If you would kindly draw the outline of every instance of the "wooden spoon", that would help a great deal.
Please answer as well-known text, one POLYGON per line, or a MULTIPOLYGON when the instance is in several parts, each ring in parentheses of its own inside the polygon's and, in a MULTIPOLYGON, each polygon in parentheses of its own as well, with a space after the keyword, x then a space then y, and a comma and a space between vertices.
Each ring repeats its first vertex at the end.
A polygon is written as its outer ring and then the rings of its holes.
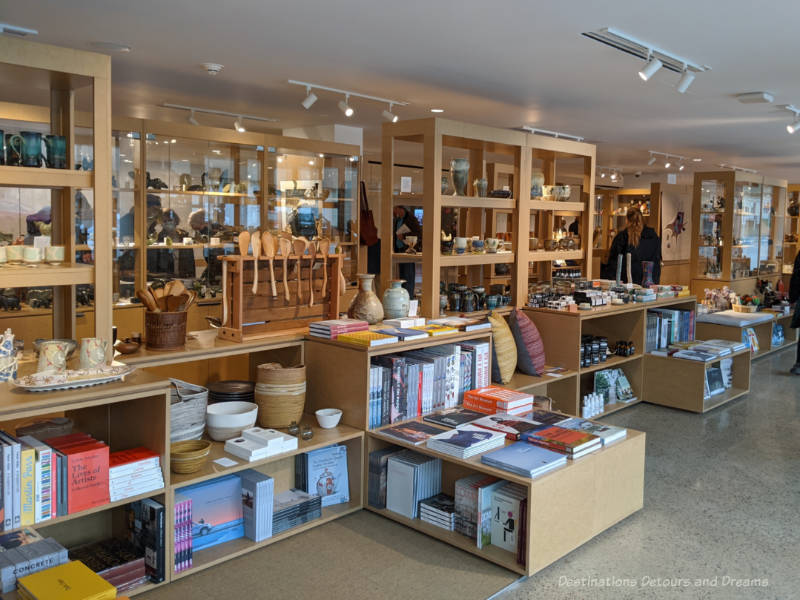
POLYGON ((309 307, 313 307, 314 303, 314 299, 313 290, 314 286, 313 275, 313 271, 316 255, 316 244, 312 241, 308 243, 308 247, 310 259, 309 278, 309 284, 310 294, 309 307))
POLYGON ((146 290, 137 290, 136 295, 140 300, 147 308, 150 312, 160 312, 159 308, 151 294, 146 290))
POLYGON ((188 291, 187 290, 184 285, 182 280, 178 279, 170 281, 171 285, 172 284, 169 291, 169 295, 174 296, 180 296, 188 291))
MULTIPOLYGON (((347 283, 341 269, 341 267, 343 260, 338 261, 338 273, 340 289, 339 294, 340 296, 345 293, 346 287, 347 287, 347 283)), ((337 253, 343 256, 342 248, 340 245, 337 249, 337 253)))
POLYGON ((288 304, 290 300, 287 277, 288 265, 288 258, 292 248, 292 244, 291 240, 283 237, 279 237, 278 241, 281 255, 283 259, 283 280, 285 296, 285 300, 288 304))
POLYGON ((168 296, 165 298, 167 305, 167 312, 175 312, 181 310, 180 306, 181 307, 187 302, 189 297, 188 294, 183 294, 179 296, 168 296))
POLYGON ((301 237, 293 239, 292 244, 294 253, 297 257, 296 270, 297 268, 297 300, 298 304, 302 303, 302 259, 308 244, 306 238, 301 237))
POLYGON ((258 282, 258 258, 261 252, 261 233, 257 230, 251 235, 251 243, 254 260, 254 268, 252 292, 255 296, 257 292, 258 282))
MULTIPOLYGON (((227 324, 229 311, 228 309, 227 270, 227 261, 223 261, 223 312, 222 325, 225 326, 227 324)), ((250 243, 250 232, 244 231, 239 233, 238 238, 238 244, 241 256, 247 256, 250 243)))
POLYGON ((322 297, 322 301, 324 301, 326 294, 328 276, 327 265, 327 259, 330 247, 330 240, 327 238, 321 238, 318 243, 318 251, 322 254, 323 262, 323 276, 322 297))
POLYGON ((273 262, 275 257, 275 245, 276 241, 268 230, 262 233, 262 249, 269 261, 270 274, 271 280, 271 290, 273 299, 277 295, 273 262))

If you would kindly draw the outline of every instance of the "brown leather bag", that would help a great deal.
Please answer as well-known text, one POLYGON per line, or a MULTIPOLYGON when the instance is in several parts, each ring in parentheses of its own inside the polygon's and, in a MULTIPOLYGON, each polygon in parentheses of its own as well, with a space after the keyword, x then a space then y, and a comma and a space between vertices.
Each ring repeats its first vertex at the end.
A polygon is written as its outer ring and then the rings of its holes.
POLYGON ((361 196, 360 207, 360 244, 369 247, 375 245, 378 241, 378 232, 374 220, 373 214, 368 205, 365 182, 361 180, 360 185, 361 196))

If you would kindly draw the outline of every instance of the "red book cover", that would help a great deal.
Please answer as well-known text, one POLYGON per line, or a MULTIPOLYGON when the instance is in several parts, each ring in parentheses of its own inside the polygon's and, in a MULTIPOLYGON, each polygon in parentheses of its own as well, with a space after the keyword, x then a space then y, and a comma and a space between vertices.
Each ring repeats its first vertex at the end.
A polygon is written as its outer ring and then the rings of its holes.
POLYGON ((148 459, 159 458, 159 454, 144 447, 137 447, 131 449, 115 452, 110 454, 109 465, 111 467, 116 467, 137 462, 148 459))
POLYGON ((81 440, 93 439, 90 435, 82 432, 77 432, 71 434, 50 438, 43 440, 45 444, 55 448, 81 440))
POLYGON ((96 443, 71 447, 64 451, 68 461, 67 472, 68 500, 67 513, 70 514, 103 505, 109 503, 109 446, 96 441, 96 443))
POLYGON ((553 426, 535 431, 523 433, 521 437, 527 441, 537 444, 545 445, 553 449, 561 448, 565 451, 574 453, 599 442, 600 438, 598 436, 582 431, 568 429, 556 426, 553 426))

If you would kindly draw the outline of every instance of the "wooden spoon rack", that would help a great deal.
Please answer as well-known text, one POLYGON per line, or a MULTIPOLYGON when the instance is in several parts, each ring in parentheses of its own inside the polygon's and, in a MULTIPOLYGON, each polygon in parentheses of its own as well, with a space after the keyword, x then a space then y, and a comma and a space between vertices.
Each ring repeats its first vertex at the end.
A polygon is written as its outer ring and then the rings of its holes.
POLYGON ((296 271, 298 255, 288 254, 288 276, 289 302, 285 300, 283 284, 284 260, 279 254, 274 260, 274 266, 277 296, 273 298, 271 290, 269 261, 262 256, 258 262, 258 285, 255 295, 252 291, 255 262, 253 256, 235 255, 220 257, 227 265, 226 277, 223 285, 227 286, 228 322, 218 329, 218 338, 230 341, 241 342, 280 334, 289 329, 305 328, 312 321, 338 318, 339 313, 340 283, 339 274, 342 259, 340 255, 328 254, 327 259, 327 289, 323 298, 323 255, 318 253, 314 260, 313 279, 315 305, 309 306, 310 291, 309 284, 311 257, 307 254, 301 257, 300 295, 302 302, 298 301, 298 285, 296 271))

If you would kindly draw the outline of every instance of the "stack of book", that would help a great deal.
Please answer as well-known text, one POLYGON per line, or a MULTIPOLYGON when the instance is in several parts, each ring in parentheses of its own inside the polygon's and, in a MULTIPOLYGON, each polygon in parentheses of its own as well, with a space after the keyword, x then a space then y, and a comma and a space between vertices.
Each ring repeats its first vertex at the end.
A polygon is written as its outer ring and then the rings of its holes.
POLYGON ((484 414, 507 413, 511 415, 520 416, 533 411, 533 395, 491 385, 467 391, 464 396, 464 407, 484 414))
POLYGON ((420 501, 435 495, 441 492, 441 477, 442 465, 441 460, 409 450, 403 450, 393 455, 388 459, 387 470, 387 489, 386 508, 413 520, 418 517, 420 501))
POLYGON ((165 527, 165 506, 153 499, 148 498, 131 503, 127 508, 128 516, 127 523, 129 524, 128 539, 140 555, 145 556, 145 570, 152 583, 158 583, 164 581, 166 568, 165 527))
POLYGON ((520 441, 481 456, 481 462, 490 466, 526 477, 534 478, 565 464, 567 459, 563 454, 541 447, 520 441))
POLYGON ((406 317, 402 318, 384 319, 382 323, 383 326, 390 327, 405 328, 418 327, 426 325, 426 319, 423 317, 406 317))
POLYGON ((244 532, 246 537, 256 542, 260 542, 272 536, 273 524, 274 494, 274 480, 266 474, 249 469, 239 472, 241 480, 244 527, 244 532))
POLYGON ((423 417, 424 421, 451 428, 457 428, 473 422, 484 417, 485 414, 460 407, 447 409, 432 413, 423 417))
POLYGON ((384 325, 375 329, 376 332, 382 334, 395 337, 400 341, 405 341, 405 342, 428 338, 428 334, 426 332, 413 328, 392 327, 384 325))
POLYGON ((472 425, 489 430, 503 433, 509 439, 514 441, 519 440, 522 433, 544 427, 543 423, 529 418, 516 416, 501 412, 496 414, 487 416, 483 415, 478 419, 472 422, 472 425))
POLYGON ((56 474, 54 478, 56 483, 57 516, 66 515, 96 507, 109 503, 109 446, 85 433, 74 433, 69 435, 44 440, 45 444, 51 447, 55 455, 56 474), (86 473, 91 473, 92 477, 87 477, 86 473))
POLYGON ((602 445, 602 438, 592 434, 565 428, 561 425, 557 425, 522 434, 522 439, 536 445, 565 455, 569 458, 575 459, 600 449, 602 445))
POLYGON ((427 446, 433 450, 459 458, 464 459, 505 445, 505 434, 468 424, 461 427, 440 433, 428 439, 427 446))
POLYGON ((433 436, 442 433, 441 429, 427 424, 413 421, 382 429, 381 433, 416 446, 421 444, 433 436))
POLYGON ((321 517, 321 498, 317 495, 312 495, 301 490, 291 489, 274 496, 273 507, 273 522, 272 526, 273 536, 294 527, 321 517))
POLYGON ((426 325, 414 327, 412 328, 424 332, 428 335, 433 337, 437 336, 450 334, 459 332, 457 328, 443 325, 431 324, 426 325))
POLYGON ((25 528, 17 532, 0 537, 0 582, 2 586, 2 593, 8 593, 15 589, 18 578, 33 573, 64 563, 69 560, 67 550, 52 538, 45 539, 33 529, 25 528))
POLYGON ((420 520, 449 531, 454 531, 455 521, 455 512, 454 497, 443 493, 420 501, 420 520))
POLYGON ((69 559, 74 560, 79 560, 105 580, 116 588, 119 593, 130 591, 150 581, 145 568, 145 558, 128 541, 113 538, 74 548, 69 550, 69 559))
POLYGON ((72 561, 20 578, 18 582, 18 595, 24 600, 115 600, 117 596, 116 588, 79 561, 72 561))
POLYGON ((274 455, 297 449, 298 441, 296 437, 275 430, 258 427, 254 427, 243 430, 240 437, 230 439, 225 442, 224 449, 227 452, 250 462, 258 460, 274 455))
POLYGON ((242 483, 238 474, 230 474, 180 488, 175 493, 175 502, 191 500, 192 540, 191 539, 192 551, 196 552, 223 543, 244 537, 244 527, 242 497, 242 483))
POLYGON ((342 445, 332 445, 295 456, 295 488, 311 493, 315 493, 321 497, 321 503, 323 507, 350 502, 347 457, 347 447, 342 445))
POLYGON ((466 332, 486 330, 491 330, 491 324, 487 318, 483 317, 474 318, 458 317, 447 317, 445 318, 429 320, 431 324, 449 327, 466 332))
POLYGON ((368 501, 369 505, 375 508, 382 509, 386 508, 386 492, 387 466, 389 457, 400 451, 396 447, 391 446, 369 453, 368 478, 368 501))
POLYGON ((309 335, 313 337, 317 337, 336 340, 340 334, 369 330, 369 324, 365 321, 344 318, 346 319, 325 320, 309 323, 309 335))
POLYGON ((519 484, 507 482, 493 491, 492 500, 491 544, 520 556, 524 556, 525 536, 521 534, 523 516, 527 511, 527 489, 519 484))
POLYGON ((587 433, 600 437, 603 446, 607 445, 627 437, 627 430, 624 428, 603 424, 578 417, 574 417, 560 422, 559 427, 587 433))
POLYGON ((158 454, 144 447, 138 447, 132 449, 111 453, 109 459, 109 494, 111 503, 136 495, 157 490, 164 487, 164 481, 158 454))
POLYGON ((395 336, 367 330, 368 331, 358 331, 347 333, 338 334, 337 341, 360 346, 373 347, 396 343, 400 340, 395 336))
POLYGON ((695 311, 678 309, 662 308, 654 308, 647 311, 646 326, 646 351, 650 352, 667 348, 672 344, 694 340, 695 331, 695 311))
POLYGON ((175 509, 173 539, 174 541, 174 571, 178 573, 193 567, 192 536, 192 502, 191 498, 182 498, 176 493, 174 511, 175 509))
POLYGON ((455 525, 455 530, 464 535, 476 541, 478 549, 491 544, 491 497, 494 490, 507 483, 494 477, 477 473, 455 481, 455 508, 456 512, 455 525))

